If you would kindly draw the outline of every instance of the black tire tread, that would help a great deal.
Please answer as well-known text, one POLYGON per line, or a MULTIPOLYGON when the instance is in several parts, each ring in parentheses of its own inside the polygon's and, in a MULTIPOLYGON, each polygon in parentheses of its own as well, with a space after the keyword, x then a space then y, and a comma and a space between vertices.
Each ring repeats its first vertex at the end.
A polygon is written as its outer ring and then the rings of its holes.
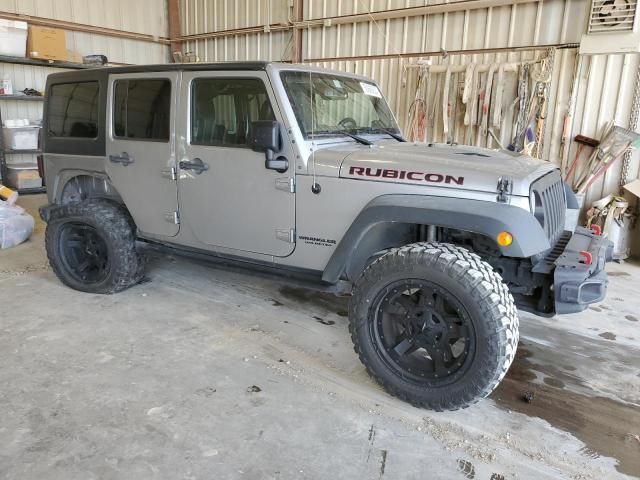
POLYGON ((389 382, 374 369, 362 349, 357 331, 365 321, 366 315, 358 310, 356 301, 351 301, 349 328, 355 350, 370 375, 391 394, 418 407, 427 408, 439 411, 465 408, 488 396, 497 386, 504 377, 514 359, 519 339, 519 324, 516 305, 512 296, 502 278, 493 268, 476 254, 462 247, 450 244, 421 242, 390 249, 367 267, 355 283, 352 298, 356 299, 363 294, 363 284, 366 279, 383 278, 389 267, 400 268, 419 263, 439 270, 449 275, 459 282, 478 304, 484 315, 482 320, 490 334, 490 340, 488 347, 496 362, 482 366, 473 387, 466 390, 462 397, 436 401, 413 395, 389 382))
POLYGON ((64 205, 54 210, 48 223, 45 234, 45 244, 48 259, 54 273, 64 284, 71 288, 92 293, 111 294, 124 290, 138 283, 144 275, 144 266, 142 260, 135 247, 136 237, 136 231, 134 222, 125 207, 113 201, 102 199, 92 199, 81 202, 64 205), (99 289, 83 288, 68 277, 58 259, 56 251, 56 227, 70 220, 77 221, 85 221, 99 228, 106 241, 112 246, 111 271, 108 282, 101 285, 99 289))

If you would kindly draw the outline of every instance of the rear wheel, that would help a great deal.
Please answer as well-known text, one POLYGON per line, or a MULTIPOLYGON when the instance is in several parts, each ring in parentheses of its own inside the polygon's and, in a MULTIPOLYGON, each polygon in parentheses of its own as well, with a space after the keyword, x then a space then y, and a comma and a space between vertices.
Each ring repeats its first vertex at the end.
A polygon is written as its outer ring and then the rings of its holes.
POLYGON ((47 254, 52 268, 60 280, 66 285, 80 291, 108 294, 120 291, 138 282, 142 277, 143 272, 142 263, 135 249, 135 228, 129 214, 121 205, 105 200, 90 200, 85 202, 64 205, 54 211, 48 223, 45 236, 47 254))
POLYGON ((420 243, 391 250, 368 266, 356 283, 350 307, 350 329, 355 348, 367 370, 388 392, 418 406, 439 410, 452 410, 466 407, 489 395, 501 381, 513 360, 518 340, 518 321, 514 301, 500 276, 476 255, 462 248, 446 244, 420 243))

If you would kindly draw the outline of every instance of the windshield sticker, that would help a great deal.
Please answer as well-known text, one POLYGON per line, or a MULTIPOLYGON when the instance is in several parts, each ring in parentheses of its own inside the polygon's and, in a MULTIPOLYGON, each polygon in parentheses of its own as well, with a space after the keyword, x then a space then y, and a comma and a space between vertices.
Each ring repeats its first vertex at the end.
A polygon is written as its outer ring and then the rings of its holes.
POLYGON ((360 82, 361 87, 363 91, 366 95, 371 96, 378 98, 382 98, 382 95, 377 87, 377 86, 368 83, 362 82, 360 82))

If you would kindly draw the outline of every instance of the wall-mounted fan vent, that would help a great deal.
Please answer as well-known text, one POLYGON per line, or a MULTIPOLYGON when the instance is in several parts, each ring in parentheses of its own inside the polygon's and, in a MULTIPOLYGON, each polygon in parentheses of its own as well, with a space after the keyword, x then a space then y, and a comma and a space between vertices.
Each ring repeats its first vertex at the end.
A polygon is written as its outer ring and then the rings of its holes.
POLYGON ((593 0, 591 10, 588 33, 601 33, 633 31, 636 14, 637 12, 638 0, 593 0))

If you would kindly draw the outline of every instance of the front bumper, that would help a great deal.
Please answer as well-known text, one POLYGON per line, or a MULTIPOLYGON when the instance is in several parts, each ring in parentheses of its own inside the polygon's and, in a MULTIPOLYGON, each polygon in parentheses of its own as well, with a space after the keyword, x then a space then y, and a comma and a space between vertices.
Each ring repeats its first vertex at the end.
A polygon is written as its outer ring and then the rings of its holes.
POLYGON ((585 228, 578 226, 561 255, 555 260, 554 282, 555 310, 557 314, 575 313, 585 310, 589 304, 600 302, 605 298, 608 282, 605 266, 606 262, 611 260, 613 251, 613 243, 585 228), (589 265, 588 258, 593 259, 589 265))

